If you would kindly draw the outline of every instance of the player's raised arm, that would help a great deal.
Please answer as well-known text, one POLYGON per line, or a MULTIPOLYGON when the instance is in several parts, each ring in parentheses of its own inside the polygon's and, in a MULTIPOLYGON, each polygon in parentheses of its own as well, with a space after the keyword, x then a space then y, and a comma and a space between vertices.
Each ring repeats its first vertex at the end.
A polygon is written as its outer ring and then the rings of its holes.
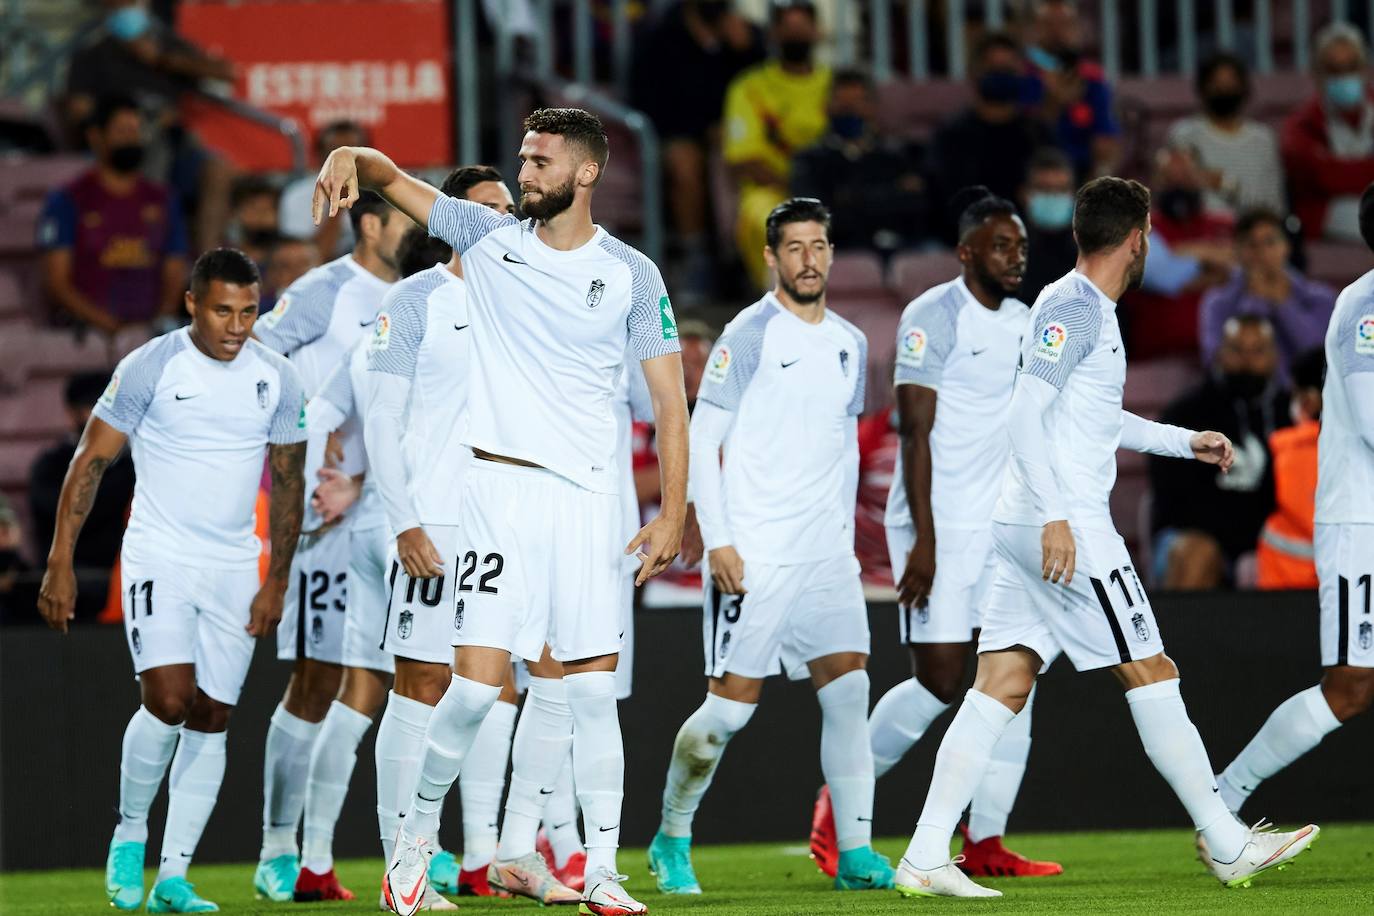
POLYGON ((358 199, 360 190, 374 190, 396 208, 419 224, 428 226, 431 208, 440 194, 437 189, 425 182, 406 173, 380 151, 364 147, 339 147, 327 157, 318 176, 312 204, 312 213, 315 224, 320 224, 325 216, 332 218, 342 209, 349 209, 358 199))
POLYGON ((666 569, 677 555, 680 547, 686 510, 686 491, 689 465, 688 416, 680 353, 674 352, 642 361, 643 374, 652 406, 657 439, 661 479, 661 513, 640 531, 626 548, 627 555, 639 551, 645 558, 636 580, 637 586, 666 569))

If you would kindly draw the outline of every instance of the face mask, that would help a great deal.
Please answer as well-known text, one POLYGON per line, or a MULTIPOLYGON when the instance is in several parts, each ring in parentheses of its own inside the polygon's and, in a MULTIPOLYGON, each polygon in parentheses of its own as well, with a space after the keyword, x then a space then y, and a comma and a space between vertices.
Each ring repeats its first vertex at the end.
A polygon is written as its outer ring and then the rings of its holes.
POLYGON ((1227 391, 1233 395, 1247 400, 1254 399, 1263 393, 1268 385, 1269 379, 1265 376, 1247 372, 1237 372, 1233 373, 1223 373, 1222 382, 1227 391))
POLYGON ((1331 105, 1339 109, 1348 110, 1359 106, 1365 96, 1365 86, 1363 77, 1357 73, 1343 76, 1328 78, 1324 83, 1324 91, 1326 99, 1331 105))
POLYGON ((866 129, 866 122, 862 117, 855 115, 835 115, 830 118, 831 131, 840 138, 847 140, 854 140, 863 136, 866 129))
POLYGON ((105 20, 105 25, 108 32, 115 37, 124 41, 132 41, 140 37, 151 28, 151 17, 147 10, 139 5, 131 5, 112 11, 105 20))
POLYGON ((810 62, 812 51, 812 43, 804 40, 788 40, 780 43, 779 52, 782 61, 789 64, 805 64, 810 62))
POLYGON ((718 22, 728 13, 730 6, 729 0, 699 0, 696 4, 696 10, 701 19, 708 24, 714 24, 718 22))
POLYGON ((1062 231, 1071 225, 1074 203, 1073 195, 1066 193, 1032 192, 1028 198, 1028 215, 1032 223, 1038 228, 1050 231, 1062 231))
POLYGON ((250 246, 259 247, 265 247, 275 241, 278 235, 277 231, 270 229, 251 229, 243 231, 243 241, 250 246))
POLYGON ((1159 196, 1160 211, 1171 220, 1175 222, 1188 222, 1197 216, 1201 210, 1201 192, 1195 189, 1179 188, 1172 188, 1162 192, 1159 196))
POLYGON ((1229 118, 1234 116, 1240 111, 1246 100, 1246 95, 1242 92, 1217 92, 1205 96, 1203 100, 1203 106, 1208 113, 1219 118, 1229 118))
POLYGON ((108 162, 111 168, 117 172, 130 173, 138 170, 142 163, 144 156, 144 147, 139 144, 126 144, 111 148, 108 152, 108 162))
POLYGON ((978 95, 987 102, 1002 104, 1014 101, 1018 98, 1020 90, 1020 78, 1017 73, 1007 70, 994 70, 983 74, 978 81, 977 88, 978 95))
POLYGON ((0 549, 0 573, 5 573, 14 570, 20 570, 23 566, 21 558, 17 550, 11 549, 0 549))
POLYGON ((1026 55, 1033 64, 1042 71, 1053 72, 1058 71, 1061 65, 1059 57, 1049 51, 1037 46, 1031 46, 1026 49, 1026 55))

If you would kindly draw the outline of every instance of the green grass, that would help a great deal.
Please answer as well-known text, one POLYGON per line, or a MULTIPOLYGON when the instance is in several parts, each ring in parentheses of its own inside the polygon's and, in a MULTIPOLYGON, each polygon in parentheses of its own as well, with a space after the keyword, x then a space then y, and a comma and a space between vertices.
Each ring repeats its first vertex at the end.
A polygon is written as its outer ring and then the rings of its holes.
MULTIPOLYGON (((1029 855, 1060 860, 1067 872, 1058 878, 987 880, 1007 895, 997 900, 903 900, 893 892, 838 893, 830 889, 799 845, 701 846, 693 855, 706 895, 695 898, 664 897, 655 892, 640 849, 622 850, 620 865, 633 876, 627 887, 649 905, 652 913, 683 912, 729 916, 846 912, 876 914, 942 910, 1012 913, 1146 913, 1349 913, 1374 911, 1374 824, 1343 824, 1326 828, 1318 844, 1283 873, 1262 875, 1249 890, 1226 890, 1204 872, 1194 855, 1191 832, 1160 831, 1019 835, 1011 845, 1029 855)), ((348 904, 274 905, 253 901, 250 865, 196 865, 190 874, 199 892, 229 913, 375 913, 380 860, 354 860, 338 863, 340 877, 361 899, 348 904)), ((102 874, 94 869, 0 874, 0 913, 8 915, 113 912, 104 906, 102 874)), ((460 899, 461 911, 474 914, 536 912, 532 901, 460 899)), ((905 846, 904 839, 882 840, 877 846, 895 860, 905 846)))

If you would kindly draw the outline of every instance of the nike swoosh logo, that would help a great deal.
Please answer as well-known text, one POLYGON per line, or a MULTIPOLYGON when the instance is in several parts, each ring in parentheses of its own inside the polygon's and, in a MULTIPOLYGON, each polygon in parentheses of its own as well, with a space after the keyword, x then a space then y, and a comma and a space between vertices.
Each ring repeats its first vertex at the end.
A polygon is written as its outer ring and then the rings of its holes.
POLYGON ((462 326, 455 324, 453 329, 460 331, 469 327, 470 325, 466 324, 462 326))
POLYGON ((568 826, 572 822, 563 822, 565 823, 553 825, 552 829, 557 830, 561 829, 568 826))
POLYGON ((980 350, 976 349, 972 350, 971 353, 972 356, 976 356, 986 352, 987 348, 986 347, 980 350))
POLYGON ((856 820, 862 822, 872 822, 872 817, 857 817, 856 820))
POLYGON ((785 369, 798 362, 800 358, 792 360, 791 362, 781 362, 781 368, 785 369))
POLYGON ((408 909, 413 905, 419 896, 426 877, 422 874, 413 887, 410 894, 401 894, 401 903, 408 909))
POLYGON ((370 326, 374 324, 376 320, 375 317, 373 319, 366 321, 360 321, 359 324, 360 327, 366 327, 370 326))
POLYGON ((1114 353, 1118 352, 1119 348, 1119 346, 1118 346, 1110 348, 1112 349, 1110 350, 1114 353))
POLYGON ((544 795, 549 795, 553 794, 554 790, 552 789, 545 789, 541 788, 539 791, 539 794, 544 795))
POLYGON ((620 825, 618 824, 611 827, 603 827, 599 828, 599 832, 607 832, 618 829, 620 825))
POLYGON ((512 258, 509 252, 506 252, 503 256, 503 261, 510 263, 524 266, 528 266, 527 262, 522 261, 518 259, 512 258))
POLYGON ((193 398, 199 396, 198 394, 193 394, 187 395, 175 394, 175 400, 180 401, 193 398))
POLYGON ((295 821, 288 822, 278 823, 274 822, 270 825, 272 829, 281 829, 297 825, 295 821))

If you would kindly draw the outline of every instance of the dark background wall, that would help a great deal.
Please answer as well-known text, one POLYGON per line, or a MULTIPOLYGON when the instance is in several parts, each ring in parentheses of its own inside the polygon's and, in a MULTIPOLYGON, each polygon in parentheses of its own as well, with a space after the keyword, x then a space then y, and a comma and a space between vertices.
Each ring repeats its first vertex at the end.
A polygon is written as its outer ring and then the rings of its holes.
MULTIPOLYGON (((123 730, 139 699, 121 629, 87 627, 64 639, 43 629, 11 628, 0 632, 0 862, 4 869, 101 865, 115 818, 119 749, 123 730)), ((1063 659, 1042 679, 1033 729, 1035 742, 1010 831, 1188 826, 1185 814, 1143 753, 1118 685, 1105 671, 1077 675, 1063 659)), ((1316 605, 1313 594, 1158 596, 1156 609, 1168 650, 1182 670, 1184 698, 1218 768, 1229 762, 1279 702, 1319 678, 1316 605)), ((760 712, 730 746, 696 823, 700 842, 806 839, 814 793, 820 783, 818 713, 811 688, 774 678, 765 691, 760 712)), ((656 827, 664 774, 676 729, 702 698, 699 611, 642 611, 637 619, 636 693, 621 709, 628 759, 623 839, 627 845, 645 845, 656 827)), ((1374 750, 1374 721, 1367 717, 1331 734, 1317 750, 1256 792, 1244 814, 1251 821, 1263 815, 1279 823, 1374 818, 1374 789, 1368 774, 1374 750)), ((262 645, 230 728, 228 768, 220 800, 197 856, 204 861, 240 861, 254 858, 260 842, 262 750, 268 718, 283 689, 288 670, 262 645)), ((878 835, 906 835, 920 812, 946 714, 905 760, 879 783, 874 821, 878 835)), ((372 730, 362 744, 352 789, 335 837, 339 856, 378 856, 372 730)), ((888 604, 872 606, 874 697, 909 674, 905 651, 896 645, 896 611, 888 604)), ((443 828, 446 844, 461 848, 456 792, 443 828)), ((150 826, 150 853, 158 850, 165 800, 157 802, 150 826)))

